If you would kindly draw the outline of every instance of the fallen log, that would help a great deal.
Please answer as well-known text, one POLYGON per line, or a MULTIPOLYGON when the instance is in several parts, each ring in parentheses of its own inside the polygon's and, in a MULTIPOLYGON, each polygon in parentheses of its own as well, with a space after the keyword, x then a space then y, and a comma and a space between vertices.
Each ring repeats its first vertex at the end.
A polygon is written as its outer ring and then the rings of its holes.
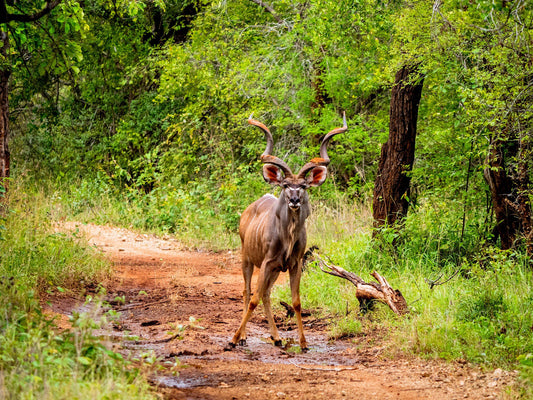
POLYGON ((398 315, 408 314, 409 310, 405 299, 399 290, 392 288, 386 279, 375 271, 370 274, 379 282, 366 282, 357 275, 351 272, 347 271, 340 267, 326 262, 317 254, 313 252, 313 257, 322 271, 328 274, 348 280, 356 286, 356 296, 362 306, 366 307, 370 301, 375 300, 380 301, 388 305, 392 311, 398 315))

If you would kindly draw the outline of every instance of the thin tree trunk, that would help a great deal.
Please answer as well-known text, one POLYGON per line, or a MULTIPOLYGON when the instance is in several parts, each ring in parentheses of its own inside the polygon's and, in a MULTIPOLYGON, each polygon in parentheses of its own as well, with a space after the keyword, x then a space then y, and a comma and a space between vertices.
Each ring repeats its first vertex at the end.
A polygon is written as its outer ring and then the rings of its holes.
POLYGON ((8 34, 4 31, 0 31, 0 36, 2 48, 0 50, 0 60, 4 66, 0 70, 0 185, 7 187, 7 179, 10 175, 10 154, 8 146, 9 134, 9 123, 8 119, 9 115, 9 105, 8 100, 9 78, 11 73, 9 66, 5 66, 5 62, 7 58, 9 43, 8 34))
POLYGON ((407 212, 410 193, 410 178, 407 174, 412 168, 414 159, 418 111, 423 85, 423 80, 420 76, 417 64, 404 66, 397 72, 391 94, 389 136, 388 140, 382 147, 378 173, 375 183, 374 189, 373 208, 374 226, 392 225, 398 220, 404 217, 407 212))
POLYGON ((517 205, 515 202, 516 189, 512 179, 507 173, 506 168, 506 153, 510 153, 511 156, 516 153, 510 149, 505 150, 509 145, 509 141, 498 136, 494 135, 491 141, 489 153, 487 159, 488 168, 484 169, 484 176, 489 186, 491 195, 496 223, 493 231, 495 238, 500 238, 501 248, 505 250, 513 248, 519 229, 519 219, 517 205))
POLYGON ((526 250, 529 257, 533 259, 533 232, 531 206, 530 199, 531 201, 530 176, 530 166, 532 153, 529 140, 530 139, 529 135, 522 135, 519 141, 519 147, 517 173, 517 178, 518 194, 517 199, 521 228, 521 232, 524 238, 526 250))

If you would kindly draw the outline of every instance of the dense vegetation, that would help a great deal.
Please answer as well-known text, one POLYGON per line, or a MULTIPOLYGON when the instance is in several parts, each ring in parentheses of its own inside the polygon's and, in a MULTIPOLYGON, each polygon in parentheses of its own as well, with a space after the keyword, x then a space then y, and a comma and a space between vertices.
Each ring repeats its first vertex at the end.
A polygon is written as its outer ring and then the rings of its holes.
MULTIPOLYGON (((525 221, 509 222, 519 227, 510 247, 503 243, 487 176, 504 171, 510 183, 508 200, 527 206, 533 198, 531 189, 533 76, 532 59, 533 8, 528 1, 435 1, 275 0, 265 3, 249 0, 68 1, 63 1, 39 21, 2 23, 1 30, 9 33, 9 51, 2 51, 1 69, 10 74, 11 182, 0 218, 2 341, 38 341, 46 352, 67 354, 71 361, 52 361, 76 374, 84 364, 112 366, 85 368, 96 381, 114 376, 113 355, 100 348, 91 357, 70 346, 68 338, 53 336, 33 297, 19 295, 37 286, 37 295, 58 286, 75 288, 81 278, 94 281, 104 266, 85 265, 84 249, 70 238, 55 234, 45 219, 65 217, 173 234, 190 245, 217 248, 238 247, 238 213, 267 189, 259 174, 258 156, 265 147, 261 132, 244 123, 250 114, 271 127, 276 142, 275 153, 295 166, 317 154, 321 135, 341 124, 341 112, 345 109, 350 130, 330 144, 331 174, 325 185, 311 193, 315 214, 310 223, 310 243, 315 243, 337 263, 364 276, 373 269, 380 270, 412 302, 413 316, 403 321, 388 322, 397 347, 430 357, 461 358, 486 365, 522 369, 524 396, 532 395, 533 367, 532 308, 531 228, 525 221), (374 240, 369 209, 382 144, 388 136, 390 93, 396 71, 405 65, 416 65, 423 82, 408 215, 399 227, 384 227, 374 240), (42 209, 32 196, 49 206, 42 209), (72 271, 74 264, 85 270, 72 271)), ((357 308, 357 303, 343 283, 325 278, 311 267, 303 280, 304 303, 341 314, 348 302, 357 308)), ((8 388, 18 371, 31 369, 25 357, 14 359, 1 345, 0 372, 8 388)), ((23 1, 7 5, 11 13, 36 11, 40 6, 23 1)), ((340 321, 339 328, 359 332, 367 322, 340 321)), ((54 379, 28 371, 28 381, 37 376, 48 382, 54 379)), ((125 376, 124 387, 136 377, 125 376)))

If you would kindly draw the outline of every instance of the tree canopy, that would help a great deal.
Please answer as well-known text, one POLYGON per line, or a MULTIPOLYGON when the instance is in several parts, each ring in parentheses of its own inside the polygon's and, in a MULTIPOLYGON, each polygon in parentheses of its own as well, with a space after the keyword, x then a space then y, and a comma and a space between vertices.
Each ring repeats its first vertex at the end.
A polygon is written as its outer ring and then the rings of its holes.
MULTIPOLYGON (((469 229, 479 238, 504 240, 498 229, 505 215, 526 209, 531 201, 531 103, 533 91, 531 58, 532 9, 527 1, 418 1, 290 0, 217 2, 204 0, 67 2, 2 3, 9 15, 47 12, 38 24, 18 18, 3 21, 1 28, 10 32, 8 59, 12 70, 10 94, 12 129, 17 148, 15 157, 16 169, 65 177, 98 176, 113 185, 148 194, 201 181, 207 181, 211 199, 235 184, 241 186, 256 169, 263 138, 243 123, 251 113, 272 128, 279 154, 289 154, 289 163, 298 164, 316 152, 322 135, 339 124, 341 112, 346 110, 350 130, 330 147, 335 184, 351 197, 364 201, 370 197, 382 145, 387 139, 390 95, 395 73, 404 65, 415 62, 425 79, 419 108, 416 154, 411 176, 410 208, 446 210, 438 217, 461 237, 469 229), (498 177, 490 172, 502 171, 510 194, 499 203, 491 201, 491 191, 498 177)), ((517 216, 514 243, 520 235, 532 235, 527 219, 517 216)))

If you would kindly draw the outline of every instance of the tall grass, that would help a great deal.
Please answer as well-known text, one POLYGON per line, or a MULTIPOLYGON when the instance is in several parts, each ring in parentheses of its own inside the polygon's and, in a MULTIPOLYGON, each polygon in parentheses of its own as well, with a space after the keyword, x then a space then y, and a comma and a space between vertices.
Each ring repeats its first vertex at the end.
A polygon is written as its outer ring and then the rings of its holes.
POLYGON ((90 301, 92 314, 75 314, 71 321, 72 329, 61 332, 56 328, 53 318, 42 310, 41 302, 46 291, 82 290, 86 285, 97 286, 109 273, 109 265, 91 248, 78 237, 57 232, 50 217, 53 206, 43 192, 26 187, 22 190, 14 183, 10 187, 9 197, 3 204, 0 244, 0 398, 13 399, 64 399, 73 398, 84 399, 95 398, 136 399, 152 398, 149 387, 140 371, 118 354, 106 348, 93 334, 93 330, 105 324, 106 318, 100 314, 100 301, 90 301))

